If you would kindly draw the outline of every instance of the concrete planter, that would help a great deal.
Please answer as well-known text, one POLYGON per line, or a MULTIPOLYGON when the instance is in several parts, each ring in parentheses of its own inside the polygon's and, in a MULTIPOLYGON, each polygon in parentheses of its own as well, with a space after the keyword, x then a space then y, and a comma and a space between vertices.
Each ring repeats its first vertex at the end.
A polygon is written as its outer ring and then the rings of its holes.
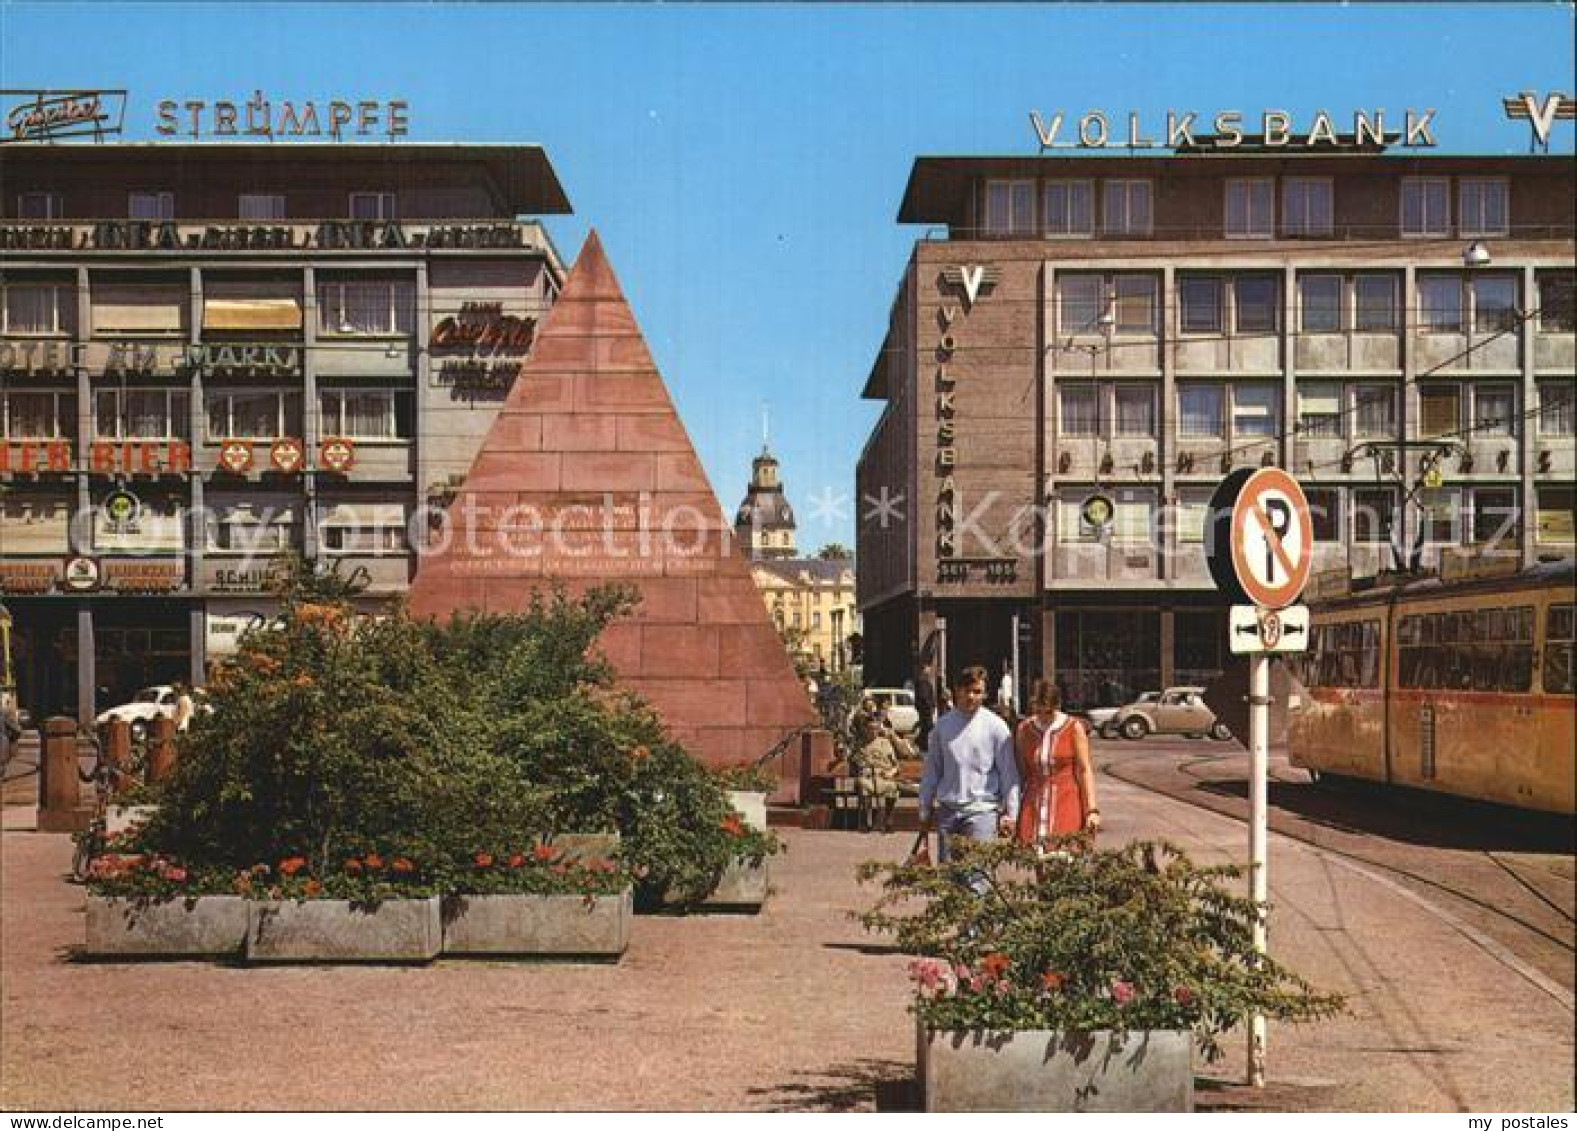
POLYGON ((617 959, 627 949, 633 912, 633 892, 628 888, 620 894, 599 896, 506 894, 500 895, 453 895, 444 899, 443 952, 447 955, 502 955, 617 959))
POLYGON ((1193 1110, 1192 1035, 1187 1031, 1135 1031, 1127 1033, 1032 1030, 1008 1032, 930 1030, 918 1027, 917 1072, 926 1111, 971 1112, 1188 1112, 1193 1110))
POLYGON ((759 911, 768 896, 769 888, 768 860, 764 858, 760 863, 754 865, 737 859, 728 865, 715 889, 699 905, 705 909, 748 911, 759 911))
POLYGON ((133 825, 145 823, 157 813, 159 807, 155 805, 110 805, 106 807, 105 828, 105 835, 112 837, 125 831, 133 825))
POLYGON ((764 832, 767 828, 767 793, 758 791, 726 790, 728 802, 741 816, 744 822, 748 827, 764 832))
POLYGON ((246 934, 246 958, 254 962, 428 962, 437 956, 443 946, 439 896, 416 899, 390 899, 371 907, 344 900, 250 901, 246 934))
POLYGON ((86 898, 86 955, 93 957, 203 957, 239 955, 247 935, 247 901, 238 896, 210 895, 155 902, 136 898, 112 897, 89 894, 86 898))

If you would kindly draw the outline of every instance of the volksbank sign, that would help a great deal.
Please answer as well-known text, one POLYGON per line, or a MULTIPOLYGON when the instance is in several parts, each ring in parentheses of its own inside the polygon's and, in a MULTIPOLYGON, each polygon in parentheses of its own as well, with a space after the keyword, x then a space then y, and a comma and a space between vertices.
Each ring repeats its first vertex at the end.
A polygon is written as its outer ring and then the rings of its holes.
POLYGON ((1339 134, 1336 121, 1329 112, 1317 109, 1306 123, 1295 122, 1293 114, 1278 110, 1265 110, 1255 120, 1238 111, 1222 111, 1205 120, 1198 111, 1167 110, 1164 117, 1146 118, 1135 110, 1118 119, 1102 111, 1089 111, 1072 120, 1062 110, 1044 118, 1038 110, 1029 114, 1041 150, 1064 149, 1236 148, 1252 137, 1257 148, 1335 149, 1395 145, 1407 148, 1431 148, 1437 145, 1431 130, 1435 109, 1417 111, 1409 109, 1398 115, 1380 111, 1357 110, 1341 124, 1352 129, 1339 134))

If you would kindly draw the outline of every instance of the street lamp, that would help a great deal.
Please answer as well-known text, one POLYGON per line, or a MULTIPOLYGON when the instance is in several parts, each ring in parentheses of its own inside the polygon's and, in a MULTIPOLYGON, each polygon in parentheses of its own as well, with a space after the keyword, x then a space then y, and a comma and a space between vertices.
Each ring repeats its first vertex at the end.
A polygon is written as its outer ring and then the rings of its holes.
POLYGON ((1488 266, 1492 261, 1492 257, 1486 244, 1478 240, 1474 240, 1463 249, 1462 258, 1464 266, 1468 268, 1475 268, 1488 266))

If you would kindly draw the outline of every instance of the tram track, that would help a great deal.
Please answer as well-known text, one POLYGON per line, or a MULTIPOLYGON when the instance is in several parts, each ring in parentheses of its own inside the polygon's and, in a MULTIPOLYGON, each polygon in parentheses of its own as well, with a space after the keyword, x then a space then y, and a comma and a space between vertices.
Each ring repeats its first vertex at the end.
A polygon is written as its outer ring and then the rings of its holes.
MULTIPOLYGON (((1468 937, 1510 969, 1559 1002, 1568 1011, 1577 1012, 1570 980, 1576 948, 1569 928, 1575 921, 1573 914, 1535 886, 1492 849, 1449 848, 1460 857, 1441 863, 1459 870, 1462 856, 1476 861, 1542 907, 1553 922, 1538 923, 1491 894, 1430 874, 1411 864, 1387 858, 1384 852, 1366 852, 1341 841, 1376 835, 1281 808, 1271 804, 1271 830, 1326 856, 1341 866, 1396 891, 1468 937), (1460 905, 1456 911, 1437 902, 1443 897, 1460 905)), ((1235 782, 1245 785, 1241 754, 1178 755, 1172 752, 1149 752, 1135 758, 1099 760, 1099 772, 1124 783, 1247 823, 1246 801, 1220 786, 1235 782), (1211 774, 1209 767, 1229 766, 1227 772, 1211 774)), ((1300 787, 1300 781, 1272 777, 1271 786, 1300 787)), ((1393 815, 1407 800, 1389 796, 1385 800, 1393 815)), ((1416 806, 1410 809, 1411 817, 1426 821, 1432 814, 1416 806)), ((1366 800, 1355 795, 1349 800, 1362 818, 1366 800)), ((1400 851, 1428 851, 1424 846, 1397 844, 1400 851)))

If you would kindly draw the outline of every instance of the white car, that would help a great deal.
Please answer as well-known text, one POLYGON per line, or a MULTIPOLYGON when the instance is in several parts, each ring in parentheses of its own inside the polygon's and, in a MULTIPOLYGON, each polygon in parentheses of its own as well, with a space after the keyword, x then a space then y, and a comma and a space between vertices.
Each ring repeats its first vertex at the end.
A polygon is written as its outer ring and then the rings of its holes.
POLYGON ((1116 738, 1118 733, 1115 723, 1117 715, 1131 705, 1135 706, 1152 703, 1159 699, 1160 692, 1144 692, 1134 701, 1116 706, 1091 708, 1082 713, 1088 721, 1089 729, 1102 738, 1116 738))
POLYGON ((133 741, 141 741, 147 734, 154 719, 162 717, 174 718, 179 694, 173 685, 156 685, 139 690, 130 702, 107 710, 98 715, 95 721, 98 726, 102 727, 113 721, 124 721, 129 724, 133 741))
POLYGON ((903 688, 868 688, 863 691, 862 696, 871 698, 883 712, 896 734, 906 737, 914 736, 919 730, 919 717, 913 691, 903 688))

